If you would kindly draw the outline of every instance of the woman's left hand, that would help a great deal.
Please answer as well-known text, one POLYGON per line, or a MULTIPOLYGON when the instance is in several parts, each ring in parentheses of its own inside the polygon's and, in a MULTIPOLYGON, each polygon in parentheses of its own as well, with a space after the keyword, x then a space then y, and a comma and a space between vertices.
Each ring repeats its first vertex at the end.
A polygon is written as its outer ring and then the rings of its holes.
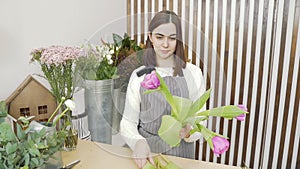
POLYGON ((190 131, 192 130, 192 126, 188 124, 186 125, 181 129, 179 134, 180 138, 189 138, 190 136, 190 131))

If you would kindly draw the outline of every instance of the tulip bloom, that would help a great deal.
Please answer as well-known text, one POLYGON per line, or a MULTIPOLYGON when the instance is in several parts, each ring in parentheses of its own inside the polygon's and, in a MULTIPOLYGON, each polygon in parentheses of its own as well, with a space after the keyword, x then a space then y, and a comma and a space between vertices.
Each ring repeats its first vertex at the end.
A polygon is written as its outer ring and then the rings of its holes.
POLYGON ((245 111, 246 112, 248 112, 248 110, 246 106, 239 104, 241 105, 236 106, 239 108, 245 111))
POLYGON ((230 144, 228 140, 224 138, 217 136, 216 136, 212 138, 212 142, 213 144, 214 150, 213 150, 214 152, 217 156, 218 158, 220 154, 222 154, 228 150, 230 144))
MULTIPOLYGON (((244 121, 246 116, 245 114, 240 114, 239 116, 235 117, 236 119, 240 121, 244 121)), ((237 107, 241 109, 246 112, 248 111, 247 107, 243 105, 238 105, 237 107)))
POLYGON ((156 89, 160 86, 160 82, 157 76, 155 71, 153 71, 149 74, 147 74, 143 82, 141 82, 141 86, 146 89, 156 89))
POLYGON ((246 116, 245 114, 240 114, 240 115, 235 117, 236 119, 240 121, 244 121, 246 116))

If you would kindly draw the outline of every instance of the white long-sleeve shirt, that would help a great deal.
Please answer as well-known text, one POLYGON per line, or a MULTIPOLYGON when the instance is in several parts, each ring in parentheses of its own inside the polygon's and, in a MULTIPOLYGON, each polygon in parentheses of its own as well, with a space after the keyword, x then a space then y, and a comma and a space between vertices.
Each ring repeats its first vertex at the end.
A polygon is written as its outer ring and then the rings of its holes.
MULTIPOLYGON (((126 95, 125 106, 124 110, 123 117, 120 123, 120 133, 125 141, 131 149, 133 149, 137 141, 141 139, 146 139, 140 135, 137 127, 139 122, 140 108, 141 99, 140 94, 140 89, 141 85, 139 84, 144 80, 144 76, 138 77, 136 73, 137 72, 146 66, 141 66, 132 72, 129 82, 126 95)), ((193 101, 197 100, 205 91, 206 88, 202 72, 200 68, 188 62, 185 69, 183 69, 183 74, 186 80, 188 88, 189 94, 189 98, 193 101)), ((173 68, 155 67, 156 71, 163 77, 168 76, 173 76, 173 68)), ((202 111, 206 108, 203 105, 203 110, 202 111)))

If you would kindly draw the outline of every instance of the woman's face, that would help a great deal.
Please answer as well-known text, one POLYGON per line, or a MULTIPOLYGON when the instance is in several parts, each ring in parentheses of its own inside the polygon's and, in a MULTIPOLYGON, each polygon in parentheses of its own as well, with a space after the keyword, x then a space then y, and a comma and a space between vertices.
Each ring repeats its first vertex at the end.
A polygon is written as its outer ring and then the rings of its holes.
POLYGON ((166 23, 168 24, 163 24, 159 26, 152 31, 152 34, 149 34, 149 37, 153 45, 154 50, 156 53, 156 57, 157 61, 162 60, 170 59, 170 55, 171 57, 175 51, 177 42, 176 37, 176 28, 175 24, 171 23, 166 23))

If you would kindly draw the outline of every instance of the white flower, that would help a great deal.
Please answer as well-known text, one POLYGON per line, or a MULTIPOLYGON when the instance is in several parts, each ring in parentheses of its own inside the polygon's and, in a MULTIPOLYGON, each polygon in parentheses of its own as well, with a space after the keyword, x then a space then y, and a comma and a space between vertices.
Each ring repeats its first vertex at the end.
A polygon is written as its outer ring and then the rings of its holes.
POLYGON ((113 64, 113 60, 111 59, 109 59, 108 62, 108 64, 111 64, 109 65, 113 64))
POLYGON ((64 102, 64 103, 70 110, 74 111, 76 107, 75 106, 75 102, 69 99, 64 102))
POLYGON ((112 56, 113 55, 107 54, 109 55, 106 55, 107 60, 111 60, 112 56))

